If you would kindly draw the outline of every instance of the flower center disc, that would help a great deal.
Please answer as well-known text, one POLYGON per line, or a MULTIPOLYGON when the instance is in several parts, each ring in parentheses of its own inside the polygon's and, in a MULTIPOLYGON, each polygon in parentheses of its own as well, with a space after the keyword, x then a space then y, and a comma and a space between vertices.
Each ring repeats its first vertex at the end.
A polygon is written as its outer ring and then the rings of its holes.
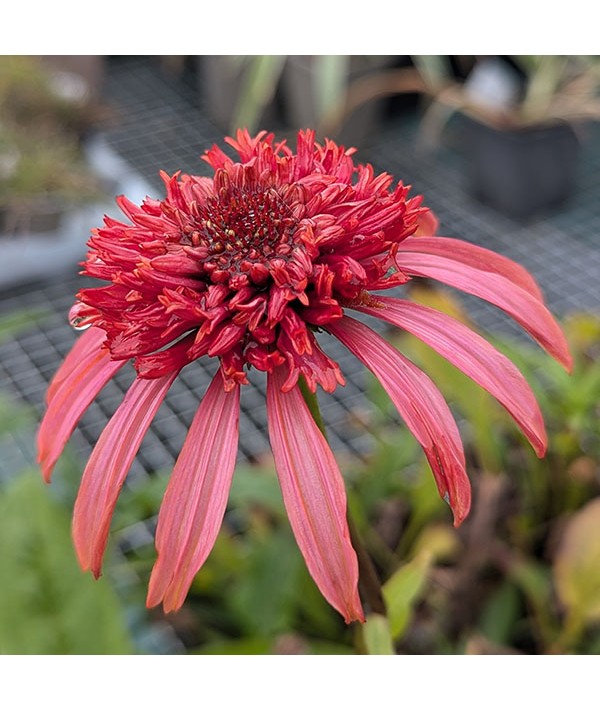
POLYGON ((267 275, 265 268, 274 258, 286 259, 292 252, 294 236, 298 221, 288 203, 275 188, 256 187, 244 188, 231 186, 219 190, 218 196, 211 197, 198 209, 199 219, 184 232, 183 239, 194 247, 194 251, 202 253, 204 269, 211 274, 213 281, 225 281, 220 275, 246 274, 251 281, 261 283, 267 275))

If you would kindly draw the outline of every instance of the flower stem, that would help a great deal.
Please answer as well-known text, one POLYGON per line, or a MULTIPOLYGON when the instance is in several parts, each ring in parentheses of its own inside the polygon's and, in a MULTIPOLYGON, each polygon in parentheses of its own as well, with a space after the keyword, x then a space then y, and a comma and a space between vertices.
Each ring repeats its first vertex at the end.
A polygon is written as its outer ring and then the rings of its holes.
POLYGON ((305 402, 317 426, 327 441, 327 435, 324 421, 321 414, 316 394, 310 390, 304 378, 305 377, 300 377, 298 383, 301 392, 305 402))
POLYGON ((367 550, 357 529, 353 519, 348 511, 347 513, 347 519, 352 543, 357 555, 359 567, 359 588, 364 601, 368 604, 369 612, 377 613, 387 617, 387 610, 380 582, 371 557, 367 550))
MULTIPOLYGON (((359 588, 362 596, 370 611, 386 616, 387 612, 380 581, 371 558, 365 546, 349 511, 346 512, 351 541, 357 555, 359 570, 359 588)), ((317 426, 323 435, 327 439, 325 424, 320 410, 316 394, 309 389, 303 377, 301 377, 298 384, 308 408, 317 426)))

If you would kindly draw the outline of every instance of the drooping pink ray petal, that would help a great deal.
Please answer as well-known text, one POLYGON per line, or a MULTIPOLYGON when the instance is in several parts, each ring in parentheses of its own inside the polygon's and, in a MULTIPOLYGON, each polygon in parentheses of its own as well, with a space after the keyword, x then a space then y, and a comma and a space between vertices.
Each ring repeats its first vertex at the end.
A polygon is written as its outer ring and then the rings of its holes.
POLYGON ((293 531, 310 573, 324 596, 343 616, 347 623, 356 620, 364 621, 364 616, 358 594, 358 563, 350 539, 346 516, 346 497, 343 480, 333 455, 323 435, 317 427, 297 386, 286 392, 282 392, 287 376, 285 367, 277 367, 267 378, 267 406, 270 440, 285 505, 293 531))
POLYGON ((471 497, 470 483, 466 473, 464 453, 458 429, 446 402, 432 381, 418 368, 369 327, 348 317, 328 325, 328 330, 336 337, 370 369, 382 384, 410 430, 423 448, 433 472, 440 494, 451 506, 454 516, 454 525, 458 526, 469 512, 471 497))
POLYGON ((520 264, 502 255, 480 246, 456 238, 433 236, 411 236, 402 241, 399 245, 399 251, 415 252, 431 254, 443 257, 448 257, 479 270, 493 272, 499 274, 529 293, 538 300, 543 302, 544 298, 538 284, 529 272, 520 264))
POLYGON ((529 440, 539 457, 543 457, 548 444, 542 415, 534 395, 525 379, 513 363, 483 338, 455 319, 434 309, 408 301, 380 296, 376 296, 382 307, 357 306, 358 310, 384 320, 411 333, 427 344, 498 399, 515 420, 529 440))
POLYGON ((54 467, 80 418, 103 387, 125 363, 125 361, 112 361, 107 350, 100 348, 96 350, 89 350, 83 354, 77 363, 72 362, 68 376, 63 377, 53 393, 37 434, 38 462, 41 466, 44 479, 49 482, 54 467))
POLYGON ((479 268, 460 260, 461 254, 448 251, 446 255, 429 253, 425 250, 418 251, 420 242, 447 238, 417 238, 412 239, 409 246, 414 247, 414 251, 400 250, 397 259, 399 267, 408 274, 431 278, 486 300, 502 309, 514 319, 552 356, 566 368, 567 372, 571 370, 572 360, 566 340, 560 328, 550 312, 538 298, 510 279, 506 274, 494 271, 494 263, 490 262, 487 269, 479 268))
POLYGON ((102 329, 95 327, 89 327, 76 341, 51 380, 46 393, 46 404, 49 403, 60 386, 70 375, 73 369, 79 365, 91 352, 99 350, 106 337, 106 333, 102 329))
POLYGON ((174 611, 182 605, 194 577, 211 551, 223 520, 237 455, 240 402, 240 386, 236 383, 231 390, 225 392, 222 374, 218 371, 199 406, 171 476, 160 510, 156 534, 156 545, 158 556, 151 575, 146 606, 151 607, 163 602, 165 612, 174 611))
POLYGON ((91 569, 95 577, 99 577, 113 512, 120 491, 143 438, 177 373, 177 371, 161 378, 151 380, 137 378, 130 387, 121 404, 105 427, 96 444, 84 471, 74 508, 72 533, 76 551, 81 567, 85 570, 91 569))

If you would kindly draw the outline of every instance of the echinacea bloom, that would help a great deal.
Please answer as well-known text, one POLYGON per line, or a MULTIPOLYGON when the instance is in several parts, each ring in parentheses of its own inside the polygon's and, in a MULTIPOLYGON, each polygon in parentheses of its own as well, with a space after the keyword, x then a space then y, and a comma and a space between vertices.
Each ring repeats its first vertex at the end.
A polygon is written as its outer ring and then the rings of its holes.
POLYGON ((408 198, 409 189, 385 173, 376 175, 370 165, 354 165, 353 152, 330 141, 318 144, 312 131, 298 132, 296 152, 263 132, 254 137, 242 131, 225 141, 240 155, 236 161, 214 145, 203 157, 214 170, 213 178, 162 174, 167 193, 163 200, 147 198, 139 207, 123 197, 116 199, 128 222, 109 218, 91 236, 84 274, 109 282, 108 286, 81 289, 70 317, 75 325, 86 328, 48 386, 46 413, 39 431, 39 461, 47 481, 76 423, 107 381, 131 359, 138 375, 102 433, 85 468, 74 510, 73 539, 81 566, 99 576, 112 514, 122 485, 148 427, 180 369, 203 356, 217 357, 221 363, 199 406, 171 476, 159 514, 156 535, 157 559, 150 578, 147 604, 173 611, 182 605, 192 581, 214 545, 225 511, 237 454, 240 390, 251 367, 267 373, 267 411, 271 446, 289 520, 310 573, 326 599, 349 621, 365 619, 357 590, 358 566, 348 531, 344 482, 331 450, 309 412, 297 381, 302 377, 313 393, 319 384, 328 393, 345 382, 339 367, 317 344, 320 330, 335 336, 375 374, 426 454, 440 493, 452 508, 456 526, 466 517, 470 506, 470 488, 459 431, 444 399, 427 375, 364 323, 347 314, 353 310, 379 318, 417 336, 497 398, 514 419, 540 457, 547 443, 542 417, 532 392, 517 368, 483 338, 449 316, 428 307, 378 292, 405 284, 415 275, 438 281, 487 300, 512 316, 547 352, 569 369, 572 364, 563 334, 544 303, 538 285, 523 267, 486 249, 451 238, 435 236, 435 219, 419 197, 408 198))

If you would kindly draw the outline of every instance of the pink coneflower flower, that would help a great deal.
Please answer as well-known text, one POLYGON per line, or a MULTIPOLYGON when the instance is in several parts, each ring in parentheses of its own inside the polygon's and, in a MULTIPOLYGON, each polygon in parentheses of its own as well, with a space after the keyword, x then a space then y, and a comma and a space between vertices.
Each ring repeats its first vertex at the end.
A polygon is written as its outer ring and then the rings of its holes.
POLYGON ((128 222, 106 217, 104 226, 92 232, 84 274, 109 282, 109 286, 82 289, 70 316, 75 326, 87 327, 49 385, 46 412, 39 431, 39 459, 46 481, 80 417, 107 381, 131 358, 138 375, 97 442, 85 469, 74 510, 73 539, 81 566, 99 576, 113 510, 121 487, 147 429, 179 370, 203 356, 217 357, 221 365, 203 397, 173 471, 160 509, 156 534, 158 556, 150 578, 147 604, 171 611, 181 607, 192 581, 212 549, 224 515, 237 454, 240 390, 251 367, 267 373, 267 413, 274 460, 291 526, 310 572, 325 598, 349 621, 365 619, 357 590, 358 568, 348 529, 344 483, 336 461, 306 404, 297 381, 302 377, 313 393, 319 384, 328 393, 345 382, 339 367, 318 345, 318 331, 330 332, 376 375, 426 454, 441 496, 451 505, 457 526, 470 510, 470 487, 459 432, 446 402, 428 377, 368 326, 348 315, 352 310, 380 318, 419 337, 492 394, 508 411, 541 457, 547 444, 542 417, 531 390, 515 366, 481 337, 447 315, 409 301, 375 293, 405 284, 413 276, 427 277, 486 299, 511 315, 548 353, 570 369, 569 349, 533 278, 521 266, 488 250, 454 239, 435 236, 435 217, 402 183, 394 187, 392 176, 353 162, 353 153, 328 140, 320 146, 311 130, 298 133, 296 152, 263 132, 254 137, 243 131, 226 140, 240 156, 235 161, 214 145, 203 157, 214 170, 214 178, 162 174, 167 194, 164 200, 147 199, 138 207, 122 196, 116 199, 128 222))

